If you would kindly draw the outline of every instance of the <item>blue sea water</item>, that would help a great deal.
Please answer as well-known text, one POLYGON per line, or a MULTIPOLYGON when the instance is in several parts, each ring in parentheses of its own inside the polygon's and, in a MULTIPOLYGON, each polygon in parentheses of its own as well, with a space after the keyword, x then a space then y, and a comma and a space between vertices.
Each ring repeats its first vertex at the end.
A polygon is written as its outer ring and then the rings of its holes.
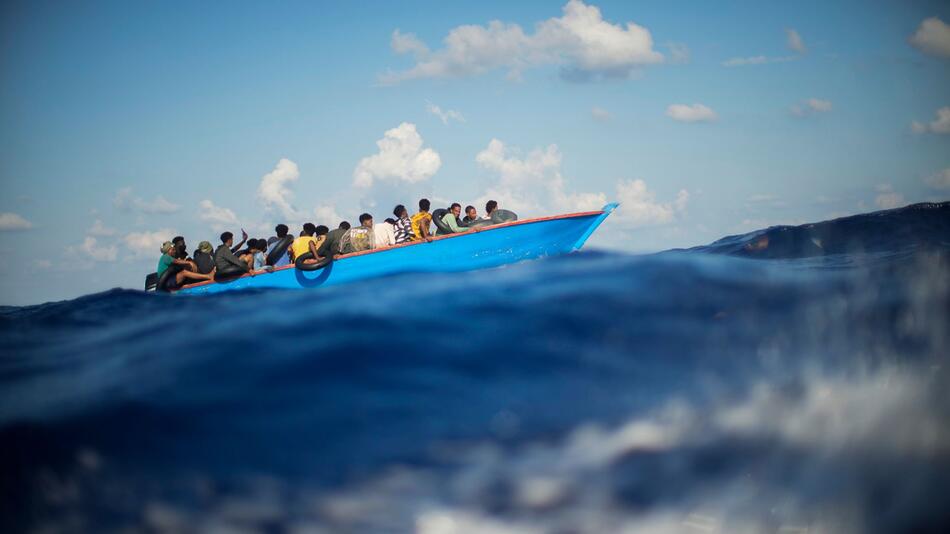
POLYGON ((706 247, 641 256, 592 251, 476 272, 435 275, 407 274, 322 290, 240 292, 203 297, 179 297, 118 290, 35 306, 0 309, 0 532, 416 532, 420 533, 809 532, 945 532, 950 526, 950 333, 950 203, 927 204, 800 227, 779 227, 723 239, 706 247))

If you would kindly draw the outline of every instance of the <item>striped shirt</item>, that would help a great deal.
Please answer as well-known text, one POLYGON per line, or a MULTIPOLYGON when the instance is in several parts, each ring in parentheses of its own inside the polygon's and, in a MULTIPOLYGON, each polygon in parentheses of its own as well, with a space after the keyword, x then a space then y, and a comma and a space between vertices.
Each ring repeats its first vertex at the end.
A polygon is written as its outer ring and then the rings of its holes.
POLYGON ((407 217, 397 219, 395 226, 395 243, 398 244, 407 242, 415 239, 415 234, 413 233, 411 220, 407 217))

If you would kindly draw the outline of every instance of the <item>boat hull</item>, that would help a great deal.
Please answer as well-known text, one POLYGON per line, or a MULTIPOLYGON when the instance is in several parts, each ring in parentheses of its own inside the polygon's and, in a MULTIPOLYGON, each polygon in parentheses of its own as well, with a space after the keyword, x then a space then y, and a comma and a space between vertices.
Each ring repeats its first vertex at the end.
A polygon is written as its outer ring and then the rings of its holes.
POLYGON ((324 268, 314 271, 304 271, 288 266, 266 273, 244 276, 228 281, 196 284, 179 290, 177 294, 206 294, 253 288, 311 288, 343 284, 365 279, 407 272, 455 272, 489 268, 531 259, 568 253, 581 248, 589 236, 615 208, 617 204, 609 204, 600 211, 580 213, 520 221, 487 227, 465 233, 437 237, 431 242, 413 243, 342 256, 324 268))

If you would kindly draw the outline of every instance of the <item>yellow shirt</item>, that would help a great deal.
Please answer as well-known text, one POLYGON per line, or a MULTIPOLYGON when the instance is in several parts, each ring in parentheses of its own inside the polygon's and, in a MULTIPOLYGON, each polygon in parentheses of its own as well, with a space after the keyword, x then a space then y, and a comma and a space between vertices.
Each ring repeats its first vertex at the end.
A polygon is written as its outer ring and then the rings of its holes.
MULTIPOLYGON (((411 217, 411 224, 413 233, 416 239, 420 239, 422 235, 420 231, 420 225, 425 227, 427 231, 431 229, 430 228, 432 217, 429 212, 419 212, 411 217)), ((431 235, 431 232, 427 232, 427 235, 431 235)))
POLYGON ((318 245, 317 240, 311 236, 303 236, 295 239, 291 246, 292 253, 295 259, 308 252, 310 252, 309 243, 313 242, 318 245))

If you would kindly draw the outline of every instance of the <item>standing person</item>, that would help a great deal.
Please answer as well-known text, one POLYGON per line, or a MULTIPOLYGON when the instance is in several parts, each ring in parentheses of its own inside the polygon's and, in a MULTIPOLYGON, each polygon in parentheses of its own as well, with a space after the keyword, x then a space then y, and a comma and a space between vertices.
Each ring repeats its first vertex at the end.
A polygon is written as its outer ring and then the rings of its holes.
POLYGON ((338 228, 328 232, 325 239, 318 249, 318 256, 321 258, 325 258, 329 256, 335 256, 341 253, 340 243, 344 235, 349 231, 351 227, 350 223, 346 221, 342 221, 339 225, 338 228))
POLYGON ((394 208, 393 213, 396 217, 396 221, 394 225, 394 238, 396 245, 414 240, 416 236, 413 232, 412 223, 409 217, 408 211, 401 203, 394 208))
POLYGON ((428 242, 431 242, 430 226, 433 218, 429 212, 430 206, 430 201, 424 198, 419 201, 419 212, 412 216, 411 221, 413 234, 420 239, 424 239, 428 242))
POLYGON ((164 288, 157 288, 160 290, 181 288, 185 283, 193 283, 212 279, 211 274, 204 274, 197 272, 197 266, 192 262, 175 257, 178 253, 178 248, 174 243, 165 241, 161 247, 162 255, 159 260, 156 272, 160 280, 165 271, 171 269, 175 269, 174 274, 169 277, 164 288))
POLYGON ((294 260, 309 252, 313 255, 314 260, 317 256, 317 241, 314 235, 316 232, 316 226, 310 222, 304 224, 299 238, 295 239, 290 248, 294 260))
POLYGON ((247 273, 253 265, 253 256, 249 254, 244 254, 239 257, 233 253, 242 246, 246 240, 246 232, 242 231, 244 238, 238 246, 232 248, 233 242, 233 234, 230 232, 223 232, 220 237, 222 242, 215 251, 214 256, 217 275, 224 276, 247 273))
POLYGON ((466 216, 461 220, 464 224, 468 225, 474 222, 478 219, 476 210, 474 206, 468 205, 465 209, 466 216))
POLYGON ((375 248, 382 248, 394 245, 396 243, 395 236, 395 219, 386 219, 385 221, 375 224, 373 227, 375 239, 375 248))
POLYGON ((459 226, 458 222, 458 218, 461 212, 461 206, 457 203, 453 203, 447 212, 443 215, 442 220, 446 227, 448 227, 451 233, 462 233, 471 229, 467 227, 459 226))
MULTIPOLYGON (((267 241, 267 252, 269 253, 273 245, 286 237, 289 232, 288 226, 284 224, 278 224, 275 228, 276 236, 271 236, 267 241)), ((286 252, 280 255, 274 263, 275 268, 286 265, 290 263, 289 253, 290 247, 288 247, 286 252)))

